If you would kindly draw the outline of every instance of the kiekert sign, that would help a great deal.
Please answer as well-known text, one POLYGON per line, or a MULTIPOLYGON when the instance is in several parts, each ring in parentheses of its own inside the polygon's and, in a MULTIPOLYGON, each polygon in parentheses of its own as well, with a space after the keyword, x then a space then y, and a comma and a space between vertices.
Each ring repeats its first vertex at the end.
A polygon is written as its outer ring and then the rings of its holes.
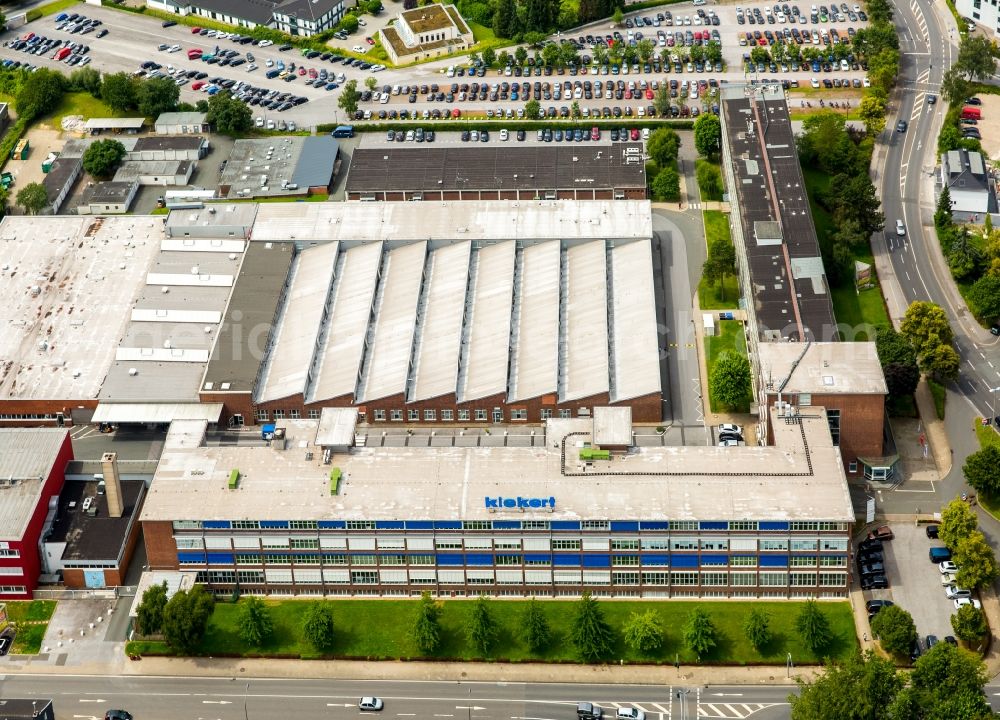
POLYGON ((555 497, 541 498, 530 498, 519 496, 512 498, 506 498, 501 496, 491 497, 488 496, 484 498, 485 507, 488 509, 518 509, 520 510, 532 508, 554 508, 556 504, 555 497))

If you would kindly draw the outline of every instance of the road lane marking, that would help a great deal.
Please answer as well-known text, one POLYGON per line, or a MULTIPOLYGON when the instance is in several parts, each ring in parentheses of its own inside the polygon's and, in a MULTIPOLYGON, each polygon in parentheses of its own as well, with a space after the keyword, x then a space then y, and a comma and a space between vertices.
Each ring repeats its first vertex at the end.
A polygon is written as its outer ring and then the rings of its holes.
POLYGON ((203 704, 219 704, 223 705, 228 704, 232 704, 232 701, 216 700, 202 700, 203 704))

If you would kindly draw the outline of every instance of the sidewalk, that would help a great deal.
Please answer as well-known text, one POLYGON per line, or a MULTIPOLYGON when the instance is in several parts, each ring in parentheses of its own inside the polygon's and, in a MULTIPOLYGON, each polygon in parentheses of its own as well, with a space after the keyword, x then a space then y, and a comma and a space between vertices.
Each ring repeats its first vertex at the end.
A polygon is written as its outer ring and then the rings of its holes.
POLYGON ((945 477, 950 473, 953 462, 953 451, 943 421, 938 419, 933 399, 927 382, 925 378, 920 379, 915 395, 919 413, 924 429, 924 433, 940 477, 945 477))

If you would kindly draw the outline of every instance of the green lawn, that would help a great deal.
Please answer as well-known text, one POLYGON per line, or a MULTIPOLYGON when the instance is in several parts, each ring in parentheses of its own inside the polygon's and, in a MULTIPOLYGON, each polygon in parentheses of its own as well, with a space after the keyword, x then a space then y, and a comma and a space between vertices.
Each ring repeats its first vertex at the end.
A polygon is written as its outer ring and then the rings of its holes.
POLYGON ((720 191, 716 192, 710 192, 699 183, 699 189, 701 193, 701 199, 704 201, 721 201, 722 197, 721 186, 722 186, 721 171, 721 167, 720 163, 699 158, 696 161, 696 172, 702 165, 706 165, 714 167, 720 171, 719 184, 720 191))
POLYGON ((928 379, 928 385, 934 401, 936 414, 939 420, 943 420, 945 416, 946 390, 943 385, 931 379, 928 379))
MULTIPOLYGON (((681 628, 693 607, 706 608, 720 633, 716 648, 701 660, 708 664, 784 664, 788 652, 797 664, 815 664, 820 660, 803 646, 794 624, 800 602, 751 602, 733 601, 707 602, 668 601, 663 602, 600 601, 600 606, 615 635, 609 659, 637 663, 672 663, 676 655, 686 665, 697 660, 683 645, 681 628), (633 613, 651 609, 659 614, 667 635, 662 649, 651 653, 639 653, 626 646, 621 636, 622 623, 633 613), (769 612, 774 640, 760 655, 752 649, 740 629, 750 607, 761 607, 769 612)), ((420 657, 408 636, 416 600, 326 600, 333 608, 336 638, 331 657, 390 659, 420 657)), ((307 601, 269 601, 275 626, 274 639, 258 651, 249 652, 238 637, 237 623, 238 605, 218 604, 198 654, 217 656, 241 656, 264 655, 294 657, 317 657, 299 634, 307 601)), ((491 660, 569 662, 578 660, 569 637, 576 604, 571 601, 542 601, 553 632, 548 651, 534 656, 521 641, 516 630, 523 603, 511 600, 497 600, 490 604, 500 624, 499 643, 491 660)), ((473 602, 457 600, 442 603, 442 646, 433 659, 484 660, 467 644, 464 630, 473 602)), ((851 606, 844 602, 824 602, 819 605, 827 616, 836 639, 828 654, 841 659, 857 649, 851 606)), ((162 643, 131 643, 126 650, 148 654, 170 652, 162 643)))
POLYGON ((63 116, 78 115, 86 119, 96 117, 133 117, 138 114, 134 112, 114 112, 101 100, 95 98, 87 92, 72 92, 64 95, 58 107, 50 114, 40 119, 41 123, 48 124, 59 130, 63 116))
POLYGON ((11 622, 19 623, 29 621, 47 621, 51 618, 56 606, 56 601, 49 601, 35 600, 33 601, 6 601, 6 607, 8 618, 11 622))
MULTIPOLYGON (((721 284, 711 284, 703 278, 699 283, 699 305, 702 310, 733 309, 737 307, 739 295, 738 279, 735 275, 725 277, 721 284)), ((703 212, 707 247, 711 246, 712 242, 719 238, 724 238, 731 243, 732 241, 727 215, 721 211, 707 210, 703 212)))
POLYGON ((477 43, 494 41, 497 39, 495 34, 491 28, 466 19, 466 23, 473 34, 474 41, 477 43))
MULTIPOLYGON (((996 445, 1000 446, 1000 433, 997 432, 992 425, 988 426, 983 426, 977 417, 975 424, 975 432, 981 448, 990 445, 996 445)), ((990 513, 995 518, 1000 519, 1000 498, 989 495, 983 493, 979 493, 978 498, 980 505, 990 513)))
MULTIPOLYGON (((718 321, 719 331, 716 336, 705 338, 707 371, 710 379, 716 360, 723 351, 732 350, 746 356, 747 352, 746 341, 741 321, 727 320, 725 321, 718 321)), ((712 412, 718 412, 723 409, 710 394, 710 408, 712 412)), ((744 413, 749 412, 749 404, 743 407, 734 409, 738 412, 744 413)))
POLYGON ((55 14, 76 6, 80 4, 78 0, 54 0, 56 1, 35 8, 28 13, 28 22, 37 18, 55 14))
MULTIPOLYGON (((848 341, 866 341, 874 339, 874 335, 868 331, 869 327, 890 324, 879 286, 857 292, 852 277, 834 284, 828 268, 827 273, 831 283, 831 298, 837 322, 849 330, 841 332, 841 339, 848 341)), ((829 263, 831 245, 830 236, 834 229, 833 217, 815 201, 826 189, 830 178, 824 173, 814 168, 802 167, 814 222, 825 263, 829 263)), ((870 249, 866 247, 857 252, 855 259, 873 265, 874 261, 870 249)))
POLYGON ((37 624, 19 626, 10 652, 13 654, 38 654, 41 650, 41 646, 47 627, 47 623, 37 624))

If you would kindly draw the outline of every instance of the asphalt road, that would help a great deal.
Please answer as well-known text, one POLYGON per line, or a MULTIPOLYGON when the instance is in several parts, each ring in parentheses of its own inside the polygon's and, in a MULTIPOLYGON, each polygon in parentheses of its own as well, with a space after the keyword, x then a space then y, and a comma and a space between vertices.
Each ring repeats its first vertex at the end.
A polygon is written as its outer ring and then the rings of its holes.
MULTIPOLYGON (((327 718, 331 720, 355 720, 365 715, 357 709, 358 698, 372 694, 384 700, 383 720, 399 718, 473 720, 575 720, 575 703, 586 700, 602 706, 610 720, 617 707, 642 708, 648 720, 716 718, 775 720, 791 717, 787 700, 790 686, 736 686, 686 687, 667 684, 638 686, 549 684, 408 682, 222 678, 101 677, 36 675, 8 675, 2 681, 0 697, 52 697, 58 720, 98 720, 108 708, 123 708, 140 720, 270 720, 277 717, 327 718)), ((668 680, 674 669, 650 670, 668 680)))
MULTIPOLYGON (((304 60, 296 49, 282 53, 274 46, 263 48, 237 45, 229 41, 192 35, 188 26, 181 25, 164 29, 158 19, 97 6, 81 5, 78 10, 88 17, 101 19, 110 34, 98 40, 95 33, 81 37, 55 30, 55 15, 42 18, 21 29, 0 34, 0 40, 10 40, 31 31, 45 36, 84 42, 91 47, 92 66, 105 73, 134 72, 143 61, 150 60, 188 70, 198 69, 214 76, 248 81, 253 85, 309 97, 308 103, 279 114, 254 108, 254 114, 276 119, 294 120, 305 127, 322 123, 341 122, 346 119, 337 104, 339 90, 330 91, 305 86, 302 77, 290 83, 264 77, 266 59, 300 63, 304 60), (245 65, 234 68, 214 66, 187 59, 186 51, 193 48, 211 50, 216 46, 253 52, 259 69, 248 73, 245 65), (156 49, 160 43, 180 45, 181 51, 169 54, 156 49)), ((609 76, 600 79, 631 80, 707 79, 711 77, 732 82, 744 82, 740 58, 749 49, 736 44, 736 31, 760 29, 779 30, 783 25, 737 26, 733 6, 716 6, 723 23, 719 26, 725 55, 731 69, 721 74, 693 73, 647 75, 609 76)), ((439 83, 443 88, 454 82, 472 82, 467 78, 446 78, 445 71, 455 58, 373 74, 359 69, 318 61, 305 61, 306 67, 325 68, 358 80, 361 88, 366 77, 375 77, 380 85, 439 83)), ((523 108, 524 101, 492 103, 485 101, 459 103, 427 102, 408 103, 406 96, 394 96, 387 105, 372 102, 362 103, 361 109, 431 110, 460 107, 463 112, 523 108)), ((73 69, 46 56, 34 56, 0 47, 0 59, 11 58, 57 69, 68 74, 73 69)), ((646 99, 629 101, 597 99, 581 102, 581 108, 645 106, 652 102, 646 99)), ((590 32, 611 32, 605 22, 565 33, 573 37, 590 32)), ((191 102, 207 97, 204 93, 191 90, 189 83, 181 89, 181 100, 191 102)), ((804 87, 808 87, 811 72, 779 73, 778 77, 797 78, 804 87)), ((544 81, 597 79, 591 75, 574 77, 554 75, 529 79, 544 81)), ((849 71, 823 74, 819 77, 861 78, 865 73, 849 71)), ((519 80, 501 76, 494 70, 478 81, 498 82, 519 80)), ((856 97, 860 91, 832 89, 826 97, 856 97)), ((671 6, 675 15, 694 14, 694 7, 686 4, 671 6)), ((807 28, 860 27, 862 23, 827 23, 807 28)), ((572 98, 559 101, 543 101, 543 106, 572 105, 572 98)), ((350 37, 349 44, 364 43, 362 33, 350 37)), ((656 28, 642 28, 646 37, 655 37, 656 28)), ((636 14, 650 16, 650 10, 636 14)), ((683 30, 699 29, 692 25, 683 30)))

